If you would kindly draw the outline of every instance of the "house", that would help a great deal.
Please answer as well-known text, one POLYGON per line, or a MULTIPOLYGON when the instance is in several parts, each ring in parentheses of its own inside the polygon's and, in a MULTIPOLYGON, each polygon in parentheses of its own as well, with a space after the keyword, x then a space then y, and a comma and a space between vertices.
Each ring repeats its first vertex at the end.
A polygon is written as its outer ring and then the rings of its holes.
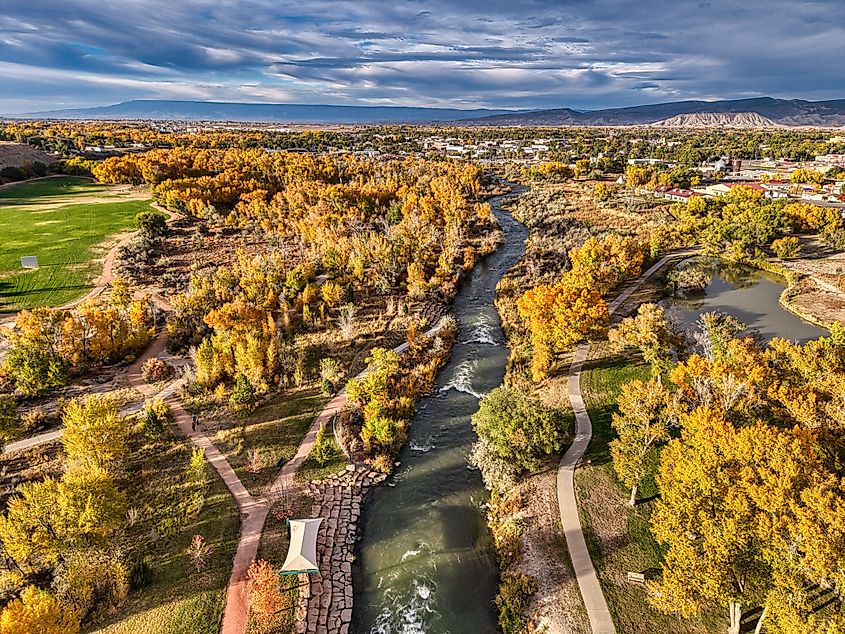
POLYGON ((761 185, 764 191, 764 196, 767 198, 789 198, 789 184, 787 181, 777 180, 772 180, 761 185))
POLYGON ((664 198, 677 202, 683 202, 687 203, 691 198, 701 196, 701 194, 689 189, 672 188, 663 193, 664 198))

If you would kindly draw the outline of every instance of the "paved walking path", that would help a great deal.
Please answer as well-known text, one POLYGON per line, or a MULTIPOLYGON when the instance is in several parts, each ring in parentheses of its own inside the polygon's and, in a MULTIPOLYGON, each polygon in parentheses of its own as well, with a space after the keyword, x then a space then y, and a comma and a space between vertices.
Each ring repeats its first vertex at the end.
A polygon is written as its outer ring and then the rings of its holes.
MULTIPOLYGON (((589 353, 589 343, 583 343, 576 349, 570 368, 568 380, 568 393, 576 421, 576 434, 573 442, 560 461, 557 477, 557 492, 561 521, 571 560, 588 616, 593 634, 615 634, 616 630, 584 538, 579 516, 574 484, 575 468, 585 452, 592 437, 592 425, 580 389, 580 379, 583 364, 589 353)), ((610 316, 625 303, 648 279, 672 260, 690 255, 694 251, 688 250, 674 253, 663 257, 646 271, 607 306, 610 316)))
MULTIPOLYGON (((221 632, 228 634, 241 634, 245 631, 249 612, 247 589, 247 569, 256 555, 262 528, 270 506, 267 499, 253 497, 242 483, 224 455, 200 429, 191 430, 191 416, 182 406, 177 395, 177 389, 182 381, 178 381, 168 388, 169 393, 164 399, 173 414, 176 427, 196 446, 203 450, 206 458, 223 480, 237 504, 241 517, 241 534, 233 562, 233 568, 227 593, 227 600, 221 632)), ((147 360, 160 354, 164 349, 166 341, 166 331, 162 331, 148 348, 127 370, 128 383, 148 398, 161 395, 153 387, 146 383, 141 375, 141 368, 147 360)))

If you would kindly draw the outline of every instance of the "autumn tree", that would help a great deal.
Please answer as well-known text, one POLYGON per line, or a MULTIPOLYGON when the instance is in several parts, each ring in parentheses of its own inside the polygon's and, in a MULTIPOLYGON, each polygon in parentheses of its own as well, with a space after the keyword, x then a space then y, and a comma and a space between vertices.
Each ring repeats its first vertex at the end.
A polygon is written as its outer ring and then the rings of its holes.
POLYGON ((639 306, 636 317, 625 317, 621 323, 609 330, 608 338, 612 343, 622 346, 631 346, 637 348, 646 362, 650 364, 654 373, 658 374, 668 369, 671 362, 671 352, 683 343, 682 337, 675 332, 666 317, 665 310, 657 304, 647 303, 639 306))
POLYGON ((62 604, 51 594, 34 586, 28 586, 22 593, 20 598, 12 601, 5 607, 0 615, 0 634, 77 634, 80 629, 80 621, 79 617, 72 607, 62 604))
POLYGON ((37 308, 30 311, 22 311, 18 314, 14 330, 4 333, 11 345, 5 359, 3 372, 12 378, 17 389, 28 396, 36 396, 65 384, 67 380, 68 362, 60 355, 61 339, 61 324, 66 315, 63 311, 56 311, 46 308, 37 308))
POLYGON ((797 237, 791 236, 775 239, 771 244, 771 248, 778 259, 784 259, 797 257, 800 252, 800 241, 797 237))
POLYGON ((97 468, 113 474, 120 470, 122 460, 126 453, 128 429, 126 421, 119 416, 116 403, 111 399, 95 395, 71 401, 65 409, 63 417, 64 431, 61 439, 66 453, 68 462, 72 468, 89 469, 97 468))
POLYGON ((658 378, 653 378, 647 382, 635 380, 624 385, 617 400, 618 412, 613 414, 612 425, 618 437, 610 443, 611 455, 615 471, 622 482, 630 488, 630 505, 634 507, 639 486, 650 473, 656 463, 654 452, 657 446, 668 441, 674 420, 671 395, 658 378))
POLYGON ((609 233, 603 238, 590 237, 579 247, 570 249, 568 255, 572 268, 565 276, 565 280, 569 285, 589 288, 603 295, 627 278, 640 275, 644 261, 644 253, 641 246, 634 238, 609 233))
POLYGON ((734 475, 739 464, 735 449, 736 429, 717 412, 706 408, 695 410, 681 419, 682 438, 670 442, 663 451, 657 479, 660 494, 650 521, 654 537, 667 548, 664 559, 662 579, 655 584, 651 601, 658 609, 687 617, 700 612, 704 607, 719 605, 728 609, 730 623, 729 634, 739 634, 743 602, 755 592, 768 587, 770 576, 763 555, 763 544, 756 531, 755 512, 746 492, 736 481, 734 475))
POLYGON ((547 375, 555 352, 567 350, 580 341, 587 339, 599 338, 604 335, 609 316, 607 306, 597 291, 586 288, 570 286, 564 282, 553 286, 542 285, 529 290, 518 300, 517 305, 520 315, 528 322, 533 350, 532 373, 534 380, 538 381, 547 375))
POLYGON ((285 595, 282 590, 278 574, 268 561, 260 559, 252 562, 248 571, 248 576, 250 583, 250 610, 251 614, 261 628, 266 629, 272 624, 274 618, 286 605, 285 595))

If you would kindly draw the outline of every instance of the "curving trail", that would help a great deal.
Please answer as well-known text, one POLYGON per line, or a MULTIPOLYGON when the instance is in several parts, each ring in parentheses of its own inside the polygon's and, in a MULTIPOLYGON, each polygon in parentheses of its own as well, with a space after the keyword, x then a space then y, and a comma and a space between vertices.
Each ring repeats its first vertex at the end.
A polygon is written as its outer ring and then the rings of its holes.
MULTIPOLYGON (((592 437, 592 425, 580 389, 580 378, 583 365, 589 353, 589 343, 583 343, 576 349, 570 368, 568 380, 568 393, 576 421, 576 434, 573 442, 562 458, 558 468, 557 481, 557 492, 559 509, 567 546, 593 634, 615 634, 616 630, 585 540, 579 517, 574 484, 575 469, 586 450, 592 437)), ((673 260, 691 255, 695 250, 685 250, 664 256, 632 283, 607 306, 611 316, 652 276, 673 260)))
MULTIPOLYGON (((177 428, 197 447, 203 450, 206 458, 220 476, 237 504, 241 517, 241 533, 233 564, 233 568, 227 592, 226 607, 221 631, 230 634, 241 634, 245 631, 249 612, 247 589, 247 571, 251 561, 255 558, 262 528, 270 507, 267 499, 253 497, 244 486, 224 455, 201 430, 191 431, 191 416, 182 406, 177 395, 177 389, 181 384, 181 380, 171 385, 170 394, 163 398, 170 408, 177 428)), ((145 351, 127 370, 127 381, 148 399, 160 395, 155 389, 145 382, 141 374, 141 368, 147 360, 160 354, 164 349, 166 342, 166 331, 162 331, 145 351)))

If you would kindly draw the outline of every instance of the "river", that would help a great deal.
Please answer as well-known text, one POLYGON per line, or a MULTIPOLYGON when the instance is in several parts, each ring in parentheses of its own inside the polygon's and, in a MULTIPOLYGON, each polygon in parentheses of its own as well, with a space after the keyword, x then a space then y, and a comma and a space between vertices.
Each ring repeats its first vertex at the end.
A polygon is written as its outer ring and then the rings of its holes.
POLYGON ((479 398, 502 382, 509 352, 493 300, 496 284, 523 254, 527 230, 500 208, 501 196, 490 201, 505 237, 498 249, 475 267, 462 284, 452 308, 460 328, 450 361, 439 373, 434 392, 422 399, 410 428, 409 441, 399 456, 401 464, 387 486, 376 487, 365 499, 360 525, 361 539, 353 572, 354 597, 354 631, 360 633, 483 633, 499 631, 493 599, 497 590, 498 571, 484 512, 488 496, 478 472, 468 467, 466 458, 476 438, 469 419, 477 409, 479 398))
POLYGON ((777 337, 800 343, 826 335, 826 331, 820 327, 803 320, 779 305, 779 298, 785 286, 785 281, 782 277, 744 265, 729 263, 713 258, 698 257, 684 262, 707 272, 711 277, 711 281, 701 294, 688 299, 671 298, 660 302, 673 317, 690 328, 694 326, 700 315, 705 312, 718 311, 732 315, 760 334, 765 342, 777 337))

